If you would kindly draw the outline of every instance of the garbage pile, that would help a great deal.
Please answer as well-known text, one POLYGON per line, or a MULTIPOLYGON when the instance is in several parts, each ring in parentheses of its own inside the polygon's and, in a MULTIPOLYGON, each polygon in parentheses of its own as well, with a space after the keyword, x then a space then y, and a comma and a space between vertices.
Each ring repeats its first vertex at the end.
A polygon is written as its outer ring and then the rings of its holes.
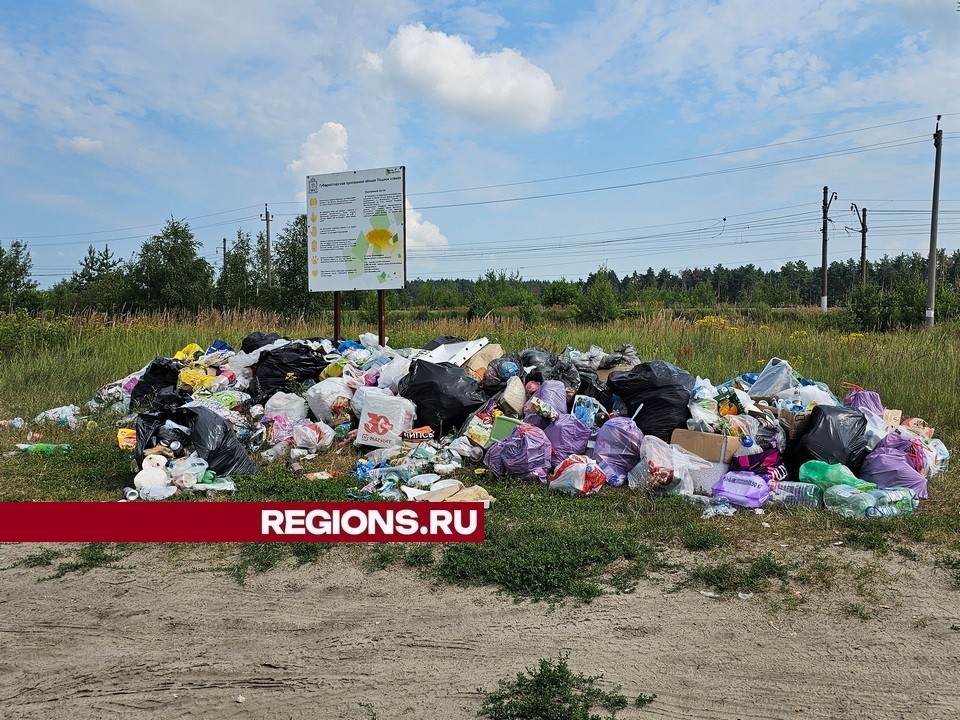
POLYGON ((324 338, 294 340, 257 331, 245 338, 237 351, 219 339, 205 349, 193 344, 99 390, 87 410, 114 409, 136 425, 119 430, 118 443, 135 451, 134 490, 144 498, 164 497, 182 491, 231 490, 234 476, 260 471, 261 464, 284 462, 301 475, 301 463, 338 444, 352 443, 366 451, 353 472, 361 486, 349 495, 355 499, 494 501, 484 488, 449 477, 468 464, 483 472, 532 480, 569 494, 588 495, 606 486, 636 488, 691 497, 711 516, 773 504, 824 507, 847 516, 872 518, 911 513, 927 495, 928 480, 947 467, 950 452, 923 421, 884 407, 878 393, 849 385, 842 401, 824 383, 800 377, 785 359, 772 358, 760 373, 746 373, 717 385, 663 360, 641 361, 631 345, 610 354, 595 346, 584 352, 568 347, 559 355, 539 347, 511 353, 487 340, 439 337, 422 348, 394 350, 370 334, 336 344, 324 338))

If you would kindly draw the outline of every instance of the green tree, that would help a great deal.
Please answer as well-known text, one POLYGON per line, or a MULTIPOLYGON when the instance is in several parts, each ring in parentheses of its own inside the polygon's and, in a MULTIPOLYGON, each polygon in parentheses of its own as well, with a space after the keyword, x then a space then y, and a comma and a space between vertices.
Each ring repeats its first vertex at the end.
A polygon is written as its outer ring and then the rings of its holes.
POLYGON ((141 308, 150 310, 175 308, 196 309, 212 302, 213 292, 213 270, 210 264, 198 255, 201 244, 194 236, 187 221, 171 218, 166 223, 164 229, 144 242, 130 268, 130 280, 137 297, 137 305, 141 308))
POLYGON ((26 243, 20 240, 13 240, 7 250, 0 244, 0 306, 10 308, 25 306, 28 296, 34 295, 37 288, 37 283, 31 279, 31 274, 33 263, 26 243))
POLYGON ((236 239, 231 247, 225 251, 222 271, 217 281, 217 298, 220 305, 227 307, 245 308, 255 304, 259 279, 254 256, 253 241, 250 233, 238 228, 236 239))
POLYGON ((596 274, 591 275, 586 287, 577 304, 576 318, 579 322, 588 323, 601 323, 619 318, 621 313, 618 297, 612 281, 611 274, 605 266, 601 266, 596 274))
POLYGON ((550 282, 544 289, 541 298, 542 304, 546 306, 563 306, 575 304, 579 298, 581 293, 579 286, 562 278, 562 279, 550 282))

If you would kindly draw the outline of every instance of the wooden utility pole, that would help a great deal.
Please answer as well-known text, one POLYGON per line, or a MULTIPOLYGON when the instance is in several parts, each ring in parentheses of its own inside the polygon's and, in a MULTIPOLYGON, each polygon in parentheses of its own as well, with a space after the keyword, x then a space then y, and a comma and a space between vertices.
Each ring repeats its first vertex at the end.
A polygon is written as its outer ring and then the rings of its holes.
POLYGON ((930 235, 930 245, 928 261, 928 277, 927 300, 925 315, 926 326, 933 327, 935 319, 935 304, 937 257, 937 240, 941 161, 942 155, 943 131, 938 127, 942 115, 938 115, 936 129, 934 134, 935 156, 935 164, 930 235))

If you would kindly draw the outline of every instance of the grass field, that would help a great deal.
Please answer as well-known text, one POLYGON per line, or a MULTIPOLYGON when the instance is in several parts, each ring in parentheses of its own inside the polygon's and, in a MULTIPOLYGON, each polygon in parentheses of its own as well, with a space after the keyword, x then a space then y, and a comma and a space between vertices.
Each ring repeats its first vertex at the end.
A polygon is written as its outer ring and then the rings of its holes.
MULTIPOLYGON (((925 559, 958 574, 960 559, 960 484, 952 472, 931 481, 931 497, 913 517, 872 523, 847 520, 825 512, 778 508, 701 520, 696 509, 682 500, 611 488, 588 498, 561 497, 533 484, 474 475, 469 468, 470 481, 479 479, 499 500, 487 517, 485 544, 437 548, 381 546, 370 549, 370 569, 400 562, 446 582, 491 584, 519 597, 555 599, 571 596, 586 600, 606 590, 625 591, 651 571, 676 577, 676 586, 706 587, 719 593, 766 592, 778 602, 796 605, 810 592, 829 591, 832 587, 869 588, 870 572, 858 564, 827 556, 822 550, 835 545, 925 559)), ((559 352, 569 345, 585 351, 594 343, 611 352, 625 342, 634 345, 642 359, 665 359, 718 383, 744 371, 758 371, 771 356, 786 358, 807 377, 823 380, 839 394, 841 383, 855 383, 879 392, 886 405, 926 419, 949 448, 955 447, 960 427, 956 415, 960 368, 957 326, 880 335, 844 334, 825 329, 815 313, 790 321, 750 321, 737 313, 686 319, 664 312, 642 319, 624 320, 598 327, 546 321, 533 327, 514 319, 467 324, 453 319, 423 323, 401 320, 387 326, 392 348, 415 347, 438 335, 485 336, 513 351, 536 345, 559 352)), ((100 387, 192 342, 205 346, 218 336, 235 345, 252 330, 277 331, 292 337, 328 336, 332 328, 321 322, 290 322, 266 314, 209 314, 188 318, 149 316, 110 322, 98 317, 33 319, 19 314, 0 318, 0 418, 32 417, 40 410, 69 403, 82 404, 100 387)), ((130 452, 118 449, 113 425, 103 422, 76 430, 46 428, 44 440, 72 443, 68 456, 0 455, 0 500, 116 500, 132 479, 130 452)), ((347 489, 358 484, 348 477, 357 457, 351 448, 339 454, 330 452, 307 464, 307 470, 344 470, 344 480, 310 482, 277 467, 241 481, 235 500, 343 500, 347 489)), ((250 571, 265 570, 282 561, 322 561, 325 546, 309 544, 239 546, 231 570, 241 582, 250 571)), ((136 549, 130 546, 108 549, 87 546, 75 559, 38 555, 36 562, 67 573, 110 562, 136 549)), ((0 453, 23 441, 24 432, 0 427, 0 453)), ((343 335, 350 338, 372 329, 348 315, 343 335)), ((869 610, 869 589, 861 602, 851 603, 851 615, 869 610)))

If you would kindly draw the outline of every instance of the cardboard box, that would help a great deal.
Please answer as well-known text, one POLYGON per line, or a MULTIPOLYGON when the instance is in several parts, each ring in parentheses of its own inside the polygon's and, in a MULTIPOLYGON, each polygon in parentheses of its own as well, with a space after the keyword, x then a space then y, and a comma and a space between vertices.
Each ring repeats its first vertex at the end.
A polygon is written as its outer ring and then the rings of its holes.
POLYGON ((633 367, 632 366, 626 365, 621 365, 611 368, 597 370, 597 376, 601 382, 606 383, 608 378, 611 373, 629 370, 633 367))
POLYGON ((888 427, 894 427, 901 424, 902 416, 902 410, 892 409, 886 409, 884 412, 884 420, 888 427))
POLYGON ((796 440, 804 434, 809 423, 811 413, 807 411, 795 413, 785 409, 781 409, 779 413, 779 420, 781 425, 786 433, 789 440, 796 440))
POLYGON ((499 344, 488 344, 482 348, 467 360, 462 367, 480 380, 487 366, 492 360, 502 357, 504 353, 502 346, 499 344))
POLYGON ((730 436, 683 429, 675 429, 671 436, 671 443, 676 444, 694 454, 713 463, 729 463, 734 454, 741 446, 740 439, 730 436))

